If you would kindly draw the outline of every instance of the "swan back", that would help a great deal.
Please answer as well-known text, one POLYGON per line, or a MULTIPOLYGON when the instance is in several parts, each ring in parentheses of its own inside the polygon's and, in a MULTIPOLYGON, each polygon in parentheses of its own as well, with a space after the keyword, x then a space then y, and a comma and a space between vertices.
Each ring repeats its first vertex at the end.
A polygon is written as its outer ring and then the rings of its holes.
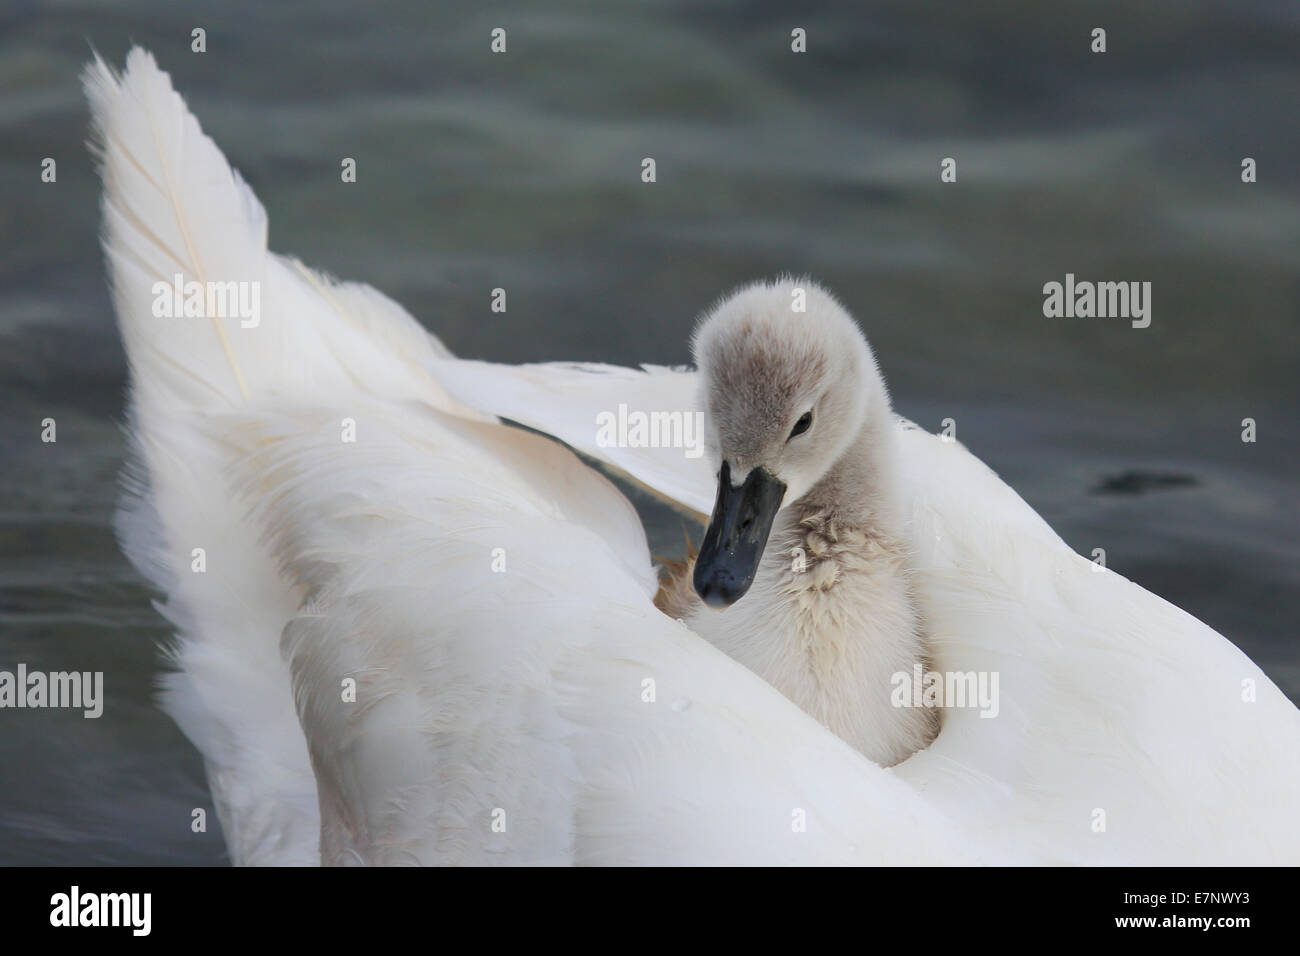
MULTIPOLYGON (((926 621, 934 670, 952 674, 999 675, 997 716, 982 717, 980 707, 948 708, 935 743, 891 770, 972 832, 987 833, 996 844, 1040 862, 1086 864, 1293 865, 1300 861, 1300 827, 1293 810, 1300 802, 1300 711, 1246 655, 1212 628, 1121 576, 1074 553, 1021 497, 960 443, 939 438, 900 418, 893 426, 899 454, 899 503, 911 553, 910 575, 918 608, 926 621)), ((440 378, 459 400, 552 434, 698 513, 707 511, 713 480, 707 462, 665 449, 605 448, 577 425, 619 394, 653 394, 662 407, 690 408, 702 389, 697 371, 590 368, 569 364, 514 367, 458 362, 441 364, 440 378)))

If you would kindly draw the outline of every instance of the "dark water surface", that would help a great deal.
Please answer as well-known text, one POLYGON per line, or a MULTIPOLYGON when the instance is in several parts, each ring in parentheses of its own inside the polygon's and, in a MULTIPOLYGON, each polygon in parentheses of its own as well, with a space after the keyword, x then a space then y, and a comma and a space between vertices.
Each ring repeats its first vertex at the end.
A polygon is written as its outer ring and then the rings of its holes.
MULTIPOLYGON (((935 431, 944 418, 1082 554, 1103 547, 1110 566, 1211 624, 1248 652, 1293 699, 1300 699, 1296 479, 1300 221, 1300 3, 1212 2, 936 4, 628 3, 45 3, 5 0, 0 18, 0 668, 104 670, 108 701, 99 721, 64 711, 0 711, 0 863, 197 863, 224 859, 219 833, 191 834, 190 808, 210 807, 200 757, 151 702, 165 630, 112 537, 125 376, 96 245, 98 184, 84 146, 87 116, 76 78, 92 44, 119 66, 130 41, 148 46, 269 210, 272 248, 393 295, 459 354, 505 361, 565 359, 681 364, 694 315, 735 283, 778 272, 813 273, 838 293, 871 336, 900 411, 935 431), (1151 281, 1153 324, 1139 331, 1121 320, 1044 318, 1041 287, 1070 271, 1082 279, 1151 281), (508 54, 490 55, 487 36, 496 25, 508 29, 508 54), (1091 27, 1107 28, 1109 53, 1088 52, 1091 27), (939 183, 939 160, 957 158, 958 183, 939 183), (509 313, 488 311, 494 286, 508 288, 509 313), (788 34, 806 27, 810 53, 791 54, 788 34), (340 183, 340 157, 357 158, 358 182, 340 183), (189 52, 194 26, 208 30, 208 53, 189 52), (656 158, 658 183, 640 183, 640 160, 656 158), (1258 183, 1239 181, 1244 156, 1258 161, 1258 183), (44 417, 57 419, 57 444, 38 440, 44 417), (57 159, 57 183, 40 183, 42 158, 57 159), (1258 442, 1240 441, 1244 417, 1258 421, 1258 442)), ((680 550, 681 520, 641 499, 658 554, 680 550)))

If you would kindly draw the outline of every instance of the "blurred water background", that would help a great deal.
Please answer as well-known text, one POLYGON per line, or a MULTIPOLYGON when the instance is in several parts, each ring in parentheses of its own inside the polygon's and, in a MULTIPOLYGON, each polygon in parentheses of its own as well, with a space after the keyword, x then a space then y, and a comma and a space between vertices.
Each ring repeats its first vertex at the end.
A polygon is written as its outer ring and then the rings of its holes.
MULTIPOLYGON (((563 359, 683 364, 694 316, 735 283, 779 272, 810 273, 828 284, 858 317, 873 342, 899 409, 933 432, 944 418, 1083 555, 1104 547, 1109 566, 1201 618, 1242 647, 1294 699, 1300 699, 1296 482, 1300 219, 1300 6, 1291 2, 845 3, 625 2, 171 3, 2 0, 0 33, 0 668, 104 670, 108 701, 99 721, 65 711, 0 711, 0 863, 205 863, 225 860, 214 817, 206 834, 190 833, 190 808, 210 806, 200 757, 152 701, 164 626, 112 536, 125 372, 97 250, 97 180, 84 146, 88 120, 77 77, 93 46, 119 67, 131 41, 147 46, 269 210, 271 247, 389 293, 461 355, 512 362, 563 359), (1041 287, 1070 271, 1082 279, 1151 281, 1154 321, 1142 331, 1121 320, 1044 318, 1041 287), (507 28, 508 53, 489 53, 489 30, 507 28), (939 183, 941 158, 957 158, 958 183, 939 183), (490 289, 508 289, 508 313, 489 312, 490 289), (790 53, 791 28, 807 29, 809 53, 790 53), (1108 53, 1088 51, 1093 26, 1108 30, 1108 53), (340 183, 341 157, 358 159, 357 183, 340 183), (656 158, 658 183, 640 183, 640 160, 656 158), (57 444, 39 442, 44 417, 58 420, 57 444), (40 183, 42 158, 57 159, 57 183, 40 183), (207 29, 207 53, 190 52, 190 30, 207 29), (1245 156, 1258 161, 1258 183, 1240 182, 1245 156), (1240 441, 1244 417, 1258 421, 1258 442, 1240 441)), ((639 497, 658 554, 681 551, 682 520, 639 497)))

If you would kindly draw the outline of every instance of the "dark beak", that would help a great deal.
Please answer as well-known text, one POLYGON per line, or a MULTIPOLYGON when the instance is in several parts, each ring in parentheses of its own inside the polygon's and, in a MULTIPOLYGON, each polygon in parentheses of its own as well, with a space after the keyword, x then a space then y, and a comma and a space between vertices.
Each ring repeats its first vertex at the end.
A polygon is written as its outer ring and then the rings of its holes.
POLYGON ((695 564, 693 579, 694 588, 705 603, 714 608, 724 608, 737 602, 750 588, 762 556, 775 517, 784 497, 786 485, 761 468, 752 469, 741 487, 733 487, 728 463, 724 461, 720 471, 716 503, 695 564))

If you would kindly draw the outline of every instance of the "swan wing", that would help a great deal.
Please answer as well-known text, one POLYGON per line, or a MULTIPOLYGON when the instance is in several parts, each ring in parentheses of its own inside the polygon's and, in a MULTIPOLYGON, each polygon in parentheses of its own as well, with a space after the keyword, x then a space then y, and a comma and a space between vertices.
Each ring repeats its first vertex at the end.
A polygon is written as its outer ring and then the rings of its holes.
POLYGON ((548 433, 687 513, 705 520, 712 509, 716 477, 702 446, 697 372, 648 364, 638 369, 595 363, 541 363, 515 366, 451 358, 430 363, 431 374, 462 404, 548 433), (660 416, 656 432, 646 428, 639 436, 619 433, 620 414, 625 422, 628 415, 660 416))
POLYGON ((273 324, 243 329, 239 320, 185 317, 166 290, 176 282, 236 281, 264 291, 271 264, 266 253, 266 217, 261 205, 201 130, 150 55, 138 49, 129 54, 125 74, 117 77, 98 58, 83 75, 104 186, 102 236, 115 309, 131 372, 128 418, 129 465, 117 525, 125 554, 163 596, 157 607, 176 630, 169 655, 176 670, 164 678, 163 705, 203 755, 215 808, 235 863, 308 863, 318 858, 319 822, 314 779, 288 691, 290 675, 276 647, 281 629, 297 607, 297 599, 224 484, 228 453, 197 427, 212 410, 236 407, 259 381, 275 379, 269 364, 279 350, 260 346, 279 332, 273 324))
MULTIPOLYGON (((289 690, 290 673, 278 650, 279 634, 302 600, 298 585, 285 578, 228 483, 232 451, 226 438, 203 426, 215 414, 287 396, 365 394, 371 382, 398 398, 454 407, 422 365, 448 353, 399 306, 368 287, 337 282, 267 251, 265 210, 205 133, 149 53, 134 48, 120 77, 97 58, 82 77, 92 113, 93 142, 104 184, 102 237, 112 294, 132 378, 127 413, 129 457, 116 527, 126 555, 163 596, 157 607, 176 629, 169 655, 175 670, 164 678, 163 706, 200 750, 231 857, 236 863, 304 863, 319 860, 319 815, 314 779, 289 690), (204 316, 185 315, 185 290, 195 282, 204 316), (208 288, 220 293, 227 308, 208 309, 208 288)), ((456 412, 470 420, 484 417, 465 407, 456 412)))

